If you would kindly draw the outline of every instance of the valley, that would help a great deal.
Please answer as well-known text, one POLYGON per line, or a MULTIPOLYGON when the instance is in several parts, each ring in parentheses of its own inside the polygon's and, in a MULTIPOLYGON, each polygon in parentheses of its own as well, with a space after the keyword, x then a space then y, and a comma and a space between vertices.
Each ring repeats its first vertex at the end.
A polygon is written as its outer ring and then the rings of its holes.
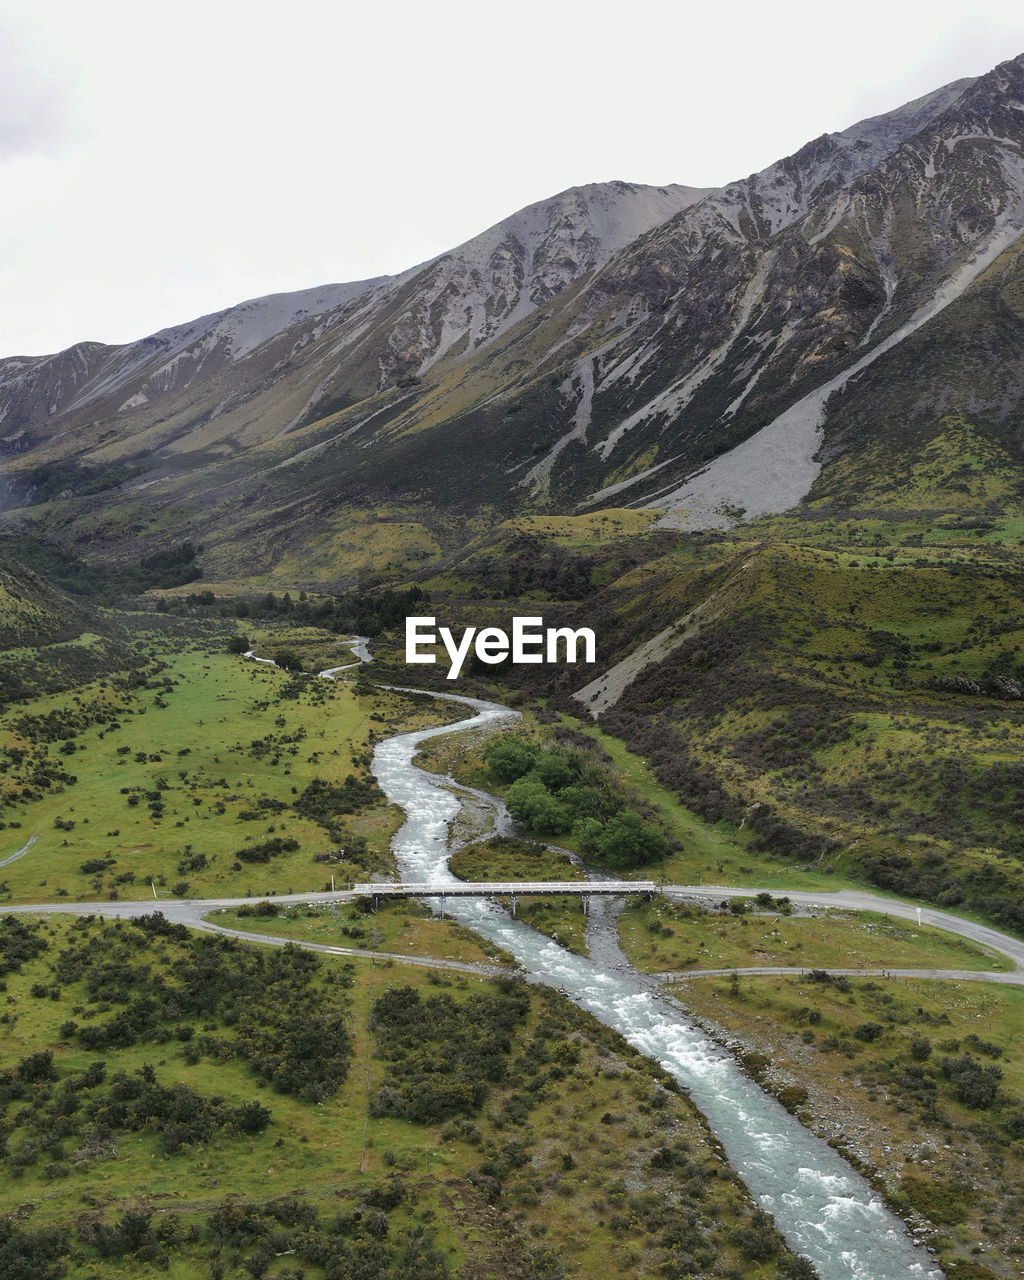
MULTIPOLYGON (((236 830, 249 824, 245 820, 240 823, 238 806, 234 802, 236 789, 246 787, 238 802, 244 803, 250 789, 255 793, 253 808, 264 819, 275 819, 260 827, 260 832, 242 837, 246 846, 259 849, 275 837, 287 843, 295 835, 302 836, 301 854, 286 851, 274 855, 272 862, 256 864, 257 888, 247 883, 243 896, 250 896, 256 907, 212 917, 218 924, 265 933, 280 938, 291 938, 300 942, 317 940, 358 950, 390 953, 407 951, 427 957, 435 956, 443 967, 448 958, 500 965, 508 962, 492 945, 482 949, 457 925, 429 919, 411 905, 394 904, 375 915, 362 915, 358 909, 348 908, 346 916, 327 906, 310 907, 273 906, 273 898, 295 890, 292 883, 305 865, 307 881, 318 872, 314 861, 317 841, 308 828, 302 826, 303 816, 286 808, 276 809, 265 803, 262 810, 259 802, 274 799, 274 773, 284 776, 282 765, 285 759, 289 777, 303 779, 299 756, 306 756, 308 739, 298 738, 298 744, 285 742, 282 747, 273 742, 271 747, 281 753, 280 757, 268 754, 271 767, 265 774, 254 773, 252 751, 242 755, 237 744, 230 741, 232 730, 245 723, 247 732, 259 723, 260 707, 269 704, 263 714, 280 710, 286 715, 299 714, 299 721, 315 709, 323 738, 309 744, 314 750, 307 753, 318 763, 328 751, 333 752, 346 743, 351 753, 345 757, 342 768, 359 762, 351 756, 352 744, 360 739, 368 743, 371 730, 374 736, 383 731, 378 725, 390 730, 423 720, 429 714, 421 699, 404 699, 404 705, 397 695, 366 692, 353 698, 355 686, 318 680, 315 676, 300 677, 246 661, 241 655, 218 654, 209 645, 212 638, 208 629, 204 637, 195 622, 179 624, 193 634, 189 648, 182 646, 180 638, 172 646, 166 648, 167 638, 158 631, 150 635, 148 658, 166 665, 167 674, 160 672, 160 679, 152 678, 127 697, 119 708, 119 715, 126 719, 129 706, 133 708, 132 726, 144 725, 149 734, 158 728, 160 741, 147 738, 147 742, 160 747, 160 752, 147 752, 146 768, 163 765, 164 761, 149 761, 149 754, 167 753, 169 757, 187 762, 198 777, 205 764, 176 754, 183 749, 174 745, 179 741, 195 741, 197 726, 205 730, 209 714, 210 724, 223 724, 225 727, 218 730, 224 741, 219 745, 214 737, 206 741, 211 755, 209 766, 220 766, 221 760, 212 757, 223 755, 232 776, 231 788, 225 793, 226 804, 223 807, 231 813, 230 827, 227 821, 228 814, 217 814, 215 805, 207 821, 215 824, 205 838, 204 848, 213 849, 217 824, 236 830), (156 723, 160 712, 170 711, 170 706, 160 707, 159 702, 172 703, 177 687, 187 688, 191 692, 188 713, 180 719, 171 717, 156 723), (359 721, 326 716, 324 698, 328 698, 327 707, 338 700, 350 706, 354 700, 363 704, 363 716, 359 721), (216 679, 210 682, 208 693, 201 680, 206 668, 216 671, 216 679), (243 721, 231 720, 231 711, 243 713, 243 721), (229 707, 233 699, 244 704, 237 709, 229 707), (301 744, 301 750, 293 755, 288 748, 301 744), (288 919, 280 919, 280 912, 284 911, 288 919), (365 701, 371 698, 369 711, 365 701), (314 749, 322 742, 319 753, 314 749), (326 933, 321 922, 328 924, 326 933), (222 714, 215 716, 212 713, 219 711, 222 714)), ((830 923, 819 933, 808 932, 815 919, 802 915, 762 916, 758 908, 752 916, 733 905, 737 900, 730 900, 721 924, 713 923, 717 911, 709 916, 698 909, 668 906, 661 908, 656 922, 653 918, 647 919, 642 908, 639 915, 646 921, 637 935, 636 926, 625 922, 634 916, 634 909, 626 910, 622 925, 624 945, 636 948, 642 936, 651 940, 646 944, 647 950, 634 952, 636 960, 643 966, 671 970, 687 962, 685 952, 699 951, 699 942, 687 943, 685 933, 680 931, 686 919, 693 919, 699 937, 715 936, 723 932, 723 925, 735 940, 732 951, 717 951, 707 953, 714 964, 725 968, 742 968, 745 959, 749 964, 765 962, 764 943, 772 935, 785 931, 789 937, 786 944, 772 940, 770 945, 799 946, 798 964, 805 966, 805 972, 812 970, 827 973, 846 964, 864 967, 893 968, 897 961, 910 967, 992 967, 994 961, 981 952, 971 953, 963 944, 951 945, 943 941, 948 935, 937 934, 934 942, 927 941, 928 933, 883 922, 865 927, 854 924, 854 935, 846 936, 852 921, 830 923), (881 938, 878 945, 871 940, 880 928, 881 938), (666 942, 666 936, 671 935, 671 943, 666 942), (897 935, 901 937, 901 943, 895 942, 897 935)), ((172 895, 178 890, 179 897, 182 885, 168 885, 167 878, 172 873, 168 845, 176 844, 176 854, 180 855, 188 842, 183 838, 190 833, 182 819, 174 818, 174 823, 182 822, 182 826, 175 825, 171 841, 156 840, 157 847, 166 846, 162 860, 155 848, 144 852, 130 844, 109 867, 103 867, 83 886, 80 879, 75 883, 74 897, 107 899, 111 894, 139 902, 141 909, 150 914, 143 918, 152 918, 149 895, 155 886, 157 896, 172 895), (149 857, 153 870, 135 879, 127 879, 120 870, 121 861, 137 863, 141 856, 149 857)), ((77 733, 70 731, 62 746, 69 741, 77 742, 79 749, 63 758, 91 759, 98 775, 113 775, 113 780, 120 783, 123 771, 135 765, 138 752, 118 754, 115 746, 109 761, 103 753, 109 730, 109 708, 104 705, 103 724, 88 723, 88 715, 80 719, 87 722, 77 733), (120 767, 118 761, 127 759, 120 767)), ((536 874, 538 854, 543 851, 543 845, 512 841, 505 853, 499 847, 488 857, 481 846, 482 855, 464 869, 483 874, 485 872, 501 873, 513 879, 517 873, 520 878, 536 874)), ((389 857, 386 851, 386 838, 395 827, 385 819, 383 827, 380 826, 383 815, 373 818, 373 796, 363 798, 362 812, 344 817, 332 815, 335 822, 346 822, 349 831, 357 828, 360 833, 374 831, 374 825, 382 833, 375 841, 371 835, 366 844, 376 845, 377 874, 386 874, 389 857)), ((445 765, 478 782, 487 768, 483 752, 486 750, 485 741, 470 746, 468 756, 458 738, 447 736, 435 739, 440 744, 445 765)), ((7 901, 15 898, 25 901, 52 899, 51 882, 40 884, 36 847, 10 867, 19 869, 24 878, 20 892, 16 891, 7 901), (35 879, 30 888, 29 875, 35 879)), ((577 904, 556 908, 553 916, 543 917, 530 922, 570 943, 573 935, 581 938, 585 935, 580 931, 585 922, 577 904), (577 916, 578 923, 573 931, 573 922, 566 917, 577 916)), ((90 820, 87 825, 104 827, 107 848, 111 845, 106 822, 113 821, 114 813, 120 813, 125 795, 120 788, 108 784, 104 801, 102 787, 95 784, 92 789, 97 799, 86 815, 90 820), (110 808, 104 813, 104 802, 110 808)), ((212 865, 194 873, 206 886, 202 891, 202 897, 223 896, 219 886, 233 881, 237 884, 240 872, 244 879, 252 882, 254 865, 236 860, 234 872, 224 881, 224 867, 218 867, 219 859, 216 855, 210 859, 212 865)), ((864 1151, 856 1147, 856 1159, 868 1172, 873 1173, 879 1186, 895 1197, 895 1203, 908 1206, 899 1200, 898 1174, 902 1176, 902 1170, 896 1170, 886 1180, 886 1161, 874 1161, 875 1150, 864 1151)), ((58 846, 68 866, 72 857, 80 858, 92 848, 88 843, 78 844, 77 826, 69 832, 64 827, 54 826, 52 835, 42 836, 47 845, 58 846), (73 853, 64 853, 62 840, 74 838, 73 853)), ((328 636, 317 637, 294 628, 265 636, 271 647, 287 638, 294 645, 301 645, 304 639, 313 653, 321 654, 327 651, 328 636)), ((802 1082, 798 1086, 794 1081, 804 1079, 781 1051, 771 1057, 772 1070, 780 1076, 782 1083, 774 1082, 773 1088, 807 1088, 802 1082)), ((734 857, 747 857, 743 831, 729 833, 729 826, 720 822, 708 830, 716 829, 719 849, 728 848, 734 857)), ((931 1227, 934 1243, 941 1250, 952 1250, 949 1256, 956 1257, 958 1238, 962 1238, 962 1230, 947 1238, 943 1233, 952 1231, 949 1221, 931 1227)), ((719 1023, 713 1023, 727 1039, 731 1033, 744 1055, 744 1064, 751 1054, 759 1050, 752 1049, 748 1033, 740 1031, 740 1040, 734 1038, 738 1028, 732 1026, 727 1017, 719 1023)), ((829 1055, 851 1051, 847 1046, 856 1046, 861 1042, 854 1038, 846 1039, 841 1034, 825 1037, 829 1042, 824 1052, 829 1055)), ((364 850, 361 864, 331 863, 331 869, 337 871, 343 867, 350 879, 360 878, 364 869, 374 865, 364 850)), ((689 983, 685 989, 678 988, 685 1007, 693 1007, 701 1017, 707 1016, 707 1006, 700 1000, 691 1001, 689 993, 693 988, 689 983)), ((79 783, 70 784, 57 782, 58 787, 64 786, 64 795, 50 798, 62 801, 69 812, 67 797, 74 796, 76 815, 81 812, 77 803, 79 783)), ((50 808, 39 801, 26 805, 25 816, 31 813, 38 827, 45 813, 49 818, 50 808)), ((139 1202, 145 1207, 159 1202, 162 1193, 147 1182, 139 1202)), ((58 699, 51 698, 31 709, 39 718, 31 723, 33 726, 43 723, 43 706, 52 717, 58 699)), ((622 1245, 623 1265, 630 1265, 628 1258, 650 1256, 651 1243, 645 1244, 639 1254, 622 1245)), ((64 1184, 55 1181, 52 1171, 42 1170, 42 1188, 48 1184, 56 1188, 59 1201, 64 1184)), ((994 1202, 991 1198, 978 1200, 978 1212, 993 1221, 994 1202)), ((757 994, 752 997, 762 1019, 772 1002, 757 994)), ((409 966, 402 965, 400 957, 385 961, 386 967, 392 970, 397 963, 404 981, 406 972, 414 972, 409 966)), ((89 705, 78 690, 68 700, 66 711, 77 706, 89 705)), ((444 976, 444 968, 436 970, 439 982, 466 983, 467 977, 444 976)), ((110 1208, 130 1203, 113 1192, 103 1202, 110 1208)), ((755 1274, 750 1270, 751 1258, 740 1251, 740 1274, 755 1274)), ((767 981, 742 976, 739 999, 747 996, 748 984, 767 981)), ((930 996, 931 1007, 936 1010, 949 1005, 949 998, 930 996)), ((368 964, 374 969, 374 961, 338 957, 335 963, 368 964)), ((703 825, 696 815, 688 816, 691 835, 703 825)), ((1013 1196, 1018 1182, 1010 1178, 1002 1194, 1013 1196)), ((303 794, 290 780, 281 795, 303 794)), ((225 636, 230 638, 231 627, 214 627, 214 634, 219 630, 222 644, 225 636)), ((60 863, 54 860, 54 850, 46 854, 46 870, 60 863)), ((339 837, 338 829, 322 833, 329 843, 339 837)), ((978 1220, 972 1214, 956 1217, 956 1223, 978 1220)), ((165 907, 169 920, 174 921, 176 914, 168 901, 165 907)), ((615 783, 617 787, 631 787, 633 784, 625 777, 615 783)), ((999 1113, 1012 1119, 1012 1111, 1006 1110, 1007 1103, 1003 1103, 999 1113)), ((180 873, 182 858, 174 858, 174 873, 180 873)), ((35 1020, 31 1020, 28 1037, 37 1035, 35 1020)), ((305 1194, 316 1199, 315 1185, 307 1188, 305 1194)), ((223 1077, 218 1075, 217 1092, 224 1090, 223 1077)), ((1013 1049, 1009 1044, 999 1048, 1012 1057, 1013 1049)), ((57 928, 65 931, 67 924, 59 924, 59 917, 53 917, 57 928)), ((748 866, 745 871, 756 878, 757 868, 748 866)), ((785 1261, 785 1254, 777 1255, 772 1265, 785 1261)), ((709 865, 704 870, 716 871, 722 862, 709 865)), ((834 876, 820 878, 832 888, 834 876)), ((952 1034, 944 1037, 944 1044, 958 1038, 952 1034)), ((174 805, 174 798, 166 795, 166 789, 160 794, 174 805)), ((277 717, 267 722, 282 730, 285 727, 275 724, 277 717)), ((328 887, 313 880, 312 888, 328 887)), ((189 884, 187 895, 195 896, 195 890, 189 884)), ((22 1022, 20 1006, 15 1028, 22 1022)), ((188 1219, 184 1209, 179 1211, 182 1221, 188 1219)), ((1012 1237, 1004 1246, 1012 1251, 1012 1237)), ((581 1260, 579 1274, 587 1274, 581 1260)), ((451 713, 436 716, 443 722, 451 713)), ((632 1231, 629 1236, 635 1246, 637 1239, 632 1231)), ((771 1265, 765 1270, 766 1275, 774 1274, 771 1265)), ((62 1060, 67 1056, 63 1049, 57 1059, 62 1060)), ((145 820, 154 827, 153 815, 145 820)), ((189 1071, 185 1078, 192 1080, 194 1072, 189 1071)), ((801 1118, 810 1123, 810 1112, 801 1118)), ((189 827, 196 819, 189 813, 189 827)), ((153 910, 159 910, 159 902, 153 902, 153 910)), ((103 912, 107 910, 97 902, 97 909, 103 912)), ((735 1001, 738 992, 729 988, 735 1001)), ((158 815, 156 830, 164 815, 158 815)), ((542 1221, 549 1221, 546 1209, 542 1221)), ((968 1007, 973 1009, 975 1002, 968 1001, 968 1007)), ((27 829, 15 827, 12 833, 27 829)), ((545 867, 545 874, 551 874, 551 868, 545 867)), ((11 893, 12 886, 9 882, 6 890, 11 893)), ((772 868, 777 877, 778 865, 772 868)), ((839 977, 834 981, 850 982, 839 977)), ((195 811, 201 806, 189 805, 195 811)), ((784 1265, 779 1274, 786 1274, 784 1265)), ((48 984, 41 984, 49 992, 48 984)), ((961 1025, 954 1019, 954 1027, 961 1025)), ((467 854, 476 846, 466 849, 467 854)), ((831 1115, 831 1108, 824 1109, 831 1115)), ((494 782, 493 775, 487 781, 494 782)), ((89 1183, 93 1173, 89 1172, 89 1183)))
POLYGON ((1024 936, 1024 345, 1024 56, 834 134, 723 188, 602 183, 563 191, 404 273, 255 300, 122 345, 0 359, 0 1002, 0 1272, 15 1279, 268 1276, 273 1280, 557 1280, 696 1276, 724 1280, 889 1280, 893 1274, 1015 1280, 1024 1257, 1024 1061, 1019 956, 1024 936), (654 880, 666 893, 583 909, 577 894, 518 900, 515 918, 477 901, 371 903, 348 885, 454 876, 467 880, 654 880))

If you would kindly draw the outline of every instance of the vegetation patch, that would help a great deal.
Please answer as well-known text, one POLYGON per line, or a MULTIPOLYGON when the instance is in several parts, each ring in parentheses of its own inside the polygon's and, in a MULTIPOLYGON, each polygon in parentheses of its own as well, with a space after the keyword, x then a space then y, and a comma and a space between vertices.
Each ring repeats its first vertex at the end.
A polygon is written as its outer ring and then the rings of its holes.
POLYGON ((630 898, 618 919, 621 944, 632 963, 645 972, 744 967, 845 968, 919 968, 1005 970, 1013 966, 1008 958, 994 955, 955 934, 878 914, 819 909, 797 915, 785 895, 779 901, 766 892, 760 899, 734 898, 721 901, 716 910, 657 897, 652 903, 630 898))
POLYGON ((355 903, 284 905, 270 899, 233 909, 217 910, 208 918, 224 927, 302 941, 307 940, 363 950, 478 963, 512 963, 512 958, 456 923, 433 915, 430 908, 412 899, 384 899, 374 911, 372 902, 362 900, 355 903))
POLYGON ((807 1275, 731 1173, 696 1113, 663 1072, 555 992, 517 983, 497 985, 415 968, 403 971, 324 957, 308 973, 279 952, 186 935, 155 917, 141 924, 34 919, 25 926, 40 945, 31 957, 20 940, 21 972, 10 971, 0 1074, 5 1089, 40 1101, 38 1117, 23 1097, 5 1099, 8 1150, 29 1159, 0 1187, 0 1264, 16 1280, 163 1271, 179 1276, 361 1276, 378 1280, 453 1280, 470 1275, 599 1277, 630 1272, 639 1256, 663 1272, 685 1252, 699 1268, 768 1279, 807 1275), (309 989, 322 1009, 344 1010, 350 1069, 325 1101, 260 1084, 263 1071, 235 1050, 250 1020, 281 1050, 291 1038, 280 1022, 297 991, 309 989), (141 1034, 91 1049, 65 1023, 109 1025, 130 1008, 141 1034), (282 965, 282 981, 269 983, 267 965, 282 965), (394 1114, 408 1102, 417 1118, 394 1114))
POLYGON ((504 786, 507 810, 531 832, 541 835, 571 834, 573 845, 596 862, 618 870, 644 866, 664 856, 668 843, 659 828, 628 807, 615 790, 610 775, 590 739, 564 730, 560 740, 547 747, 525 736, 505 735, 488 744, 483 753, 492 780, 504 786))
POLYGON ((1024 1243, 1018 1225, 1024 1197, 1024 1054, 1021 1050, 1024 995, 1019 989, 974 982, 848 978, 823 968, 790 978, 741 976, 733 979, 696 979, 674 989, 678 998, 734 1049, 748 1069, 783 1100, 793 1099, 796 1115, 855 1163, 937 1252, 947 1274, 972 1275, 970 1267, 982 1265, 974 1248, 982 1242, 985 1275, 1015 1279, 1024 1243), (803 1090, 807 1097, 798 1102, 793 1090, 803 1090))

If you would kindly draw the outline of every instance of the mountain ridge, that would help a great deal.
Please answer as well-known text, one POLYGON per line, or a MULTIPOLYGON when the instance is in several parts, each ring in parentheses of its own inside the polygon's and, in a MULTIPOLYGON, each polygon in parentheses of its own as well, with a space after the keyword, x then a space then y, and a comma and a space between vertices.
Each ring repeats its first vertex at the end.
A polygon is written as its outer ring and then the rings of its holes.
MULTIPOLYGON (((819 138, 756 174, 716 190, 593 183, 531 205, 450 251, 396 276, 253 300, 117 349, 84 344, 53 357, 0 361, 0 450, 5 456, 7 518, 17 525, 43 478, 60 465, 69 470, 63 531, 115 502, 132 534, 157 544, 192 524, 226 565, 260 528, 294 553, 324 520, 340 535, 342 511, 418 510, 434 530, 456 512, 587 509, 610 501, 667 510, 682 527, 718 527, 805 500, 832 457, 858 445, 846 391, 893 367, 893 350, 964 297, 994 268, 1013 286, 1019 270, 1012 248, 1024 225, 1024 71, 1019 57, 978 78, 953 82, 904 106, 819 138), (133 474, 98 494, 95 486, 124 466, 133 474), (832 411, 842 408, 842 428, 831 430, 832 411)), ((955 410, 958 388, 935 386, 930 397, 955 410)), ((102 554, 125 554, 128 545, 112 526, 102 554)), ((1007 401, 1006 375, 996 370, 992 390, 1007 401)))

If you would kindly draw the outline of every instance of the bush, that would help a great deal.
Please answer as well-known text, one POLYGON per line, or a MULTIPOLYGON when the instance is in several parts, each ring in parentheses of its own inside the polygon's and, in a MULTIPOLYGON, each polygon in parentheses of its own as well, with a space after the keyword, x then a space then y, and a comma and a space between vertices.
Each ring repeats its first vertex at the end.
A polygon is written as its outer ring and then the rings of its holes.
POLYGON ((941 1063, 943 1073, 954 1086, 957 1099, 966 1106, 975 1109, 986 1109, 995 1099, 1003 1071, 997 1066, 982 1066, 970 1053, 957 1058, 945 1057, 941 1063))
POLYGON ((600 861, 614 868, 627 868, 645 865, 663 856, 666 851, 666 841, 659 831, 631 811, 625 811, 616 815, 606 823, 602 834, 597 842, 595 852, 600 861))
POLYGON ((516 781, 509 789, 506 800, 509 813, 532 830, 540 834, 554 835, 570 830, 570 816, 566 807, 550 794, 538 776, 529 773, 516 781))
POLYGON ((505 1078, 512 1034, 525 1019, 529 1006, 529 998, 514 985, 510 991, 472 997, 460 1003, 445 994, 424 999, 412 987, 391 988, 373 1004, 370 1022, 382 1057, 388 1062, 388 1073, 372 1109, 376 1115, 393 1115, 420 1123, 438 1123, 458 1117, 475 1115, 485 1103, 491 1085, 505 1078))
POLYGON ((483 754, 491 776, 499 783, 511 783, 522 777, 532 769, 540 752, 540 745, 520 736, 506 736, 490 744, 483 754))

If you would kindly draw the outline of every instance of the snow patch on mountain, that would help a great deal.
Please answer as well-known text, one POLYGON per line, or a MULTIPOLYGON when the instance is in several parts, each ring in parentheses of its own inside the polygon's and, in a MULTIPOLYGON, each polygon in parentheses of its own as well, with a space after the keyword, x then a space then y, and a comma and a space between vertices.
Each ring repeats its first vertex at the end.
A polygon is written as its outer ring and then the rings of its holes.
POLYGON ((246 302, 225 312, 213 327, 213 331, 227 340, 233 359, 240 359, 299 322, 340 308, 383 282, 384 277, 363 281, 337 284, 296 292, 275 294, 246 302))

